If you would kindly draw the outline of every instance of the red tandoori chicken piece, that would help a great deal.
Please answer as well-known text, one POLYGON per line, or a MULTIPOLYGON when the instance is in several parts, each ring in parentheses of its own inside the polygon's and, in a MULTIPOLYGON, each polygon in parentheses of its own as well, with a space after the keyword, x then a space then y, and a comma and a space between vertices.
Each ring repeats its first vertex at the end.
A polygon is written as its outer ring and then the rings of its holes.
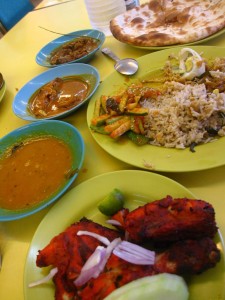
POLYGON ((159 273, 170 273, 179 275, 190 274, 199 274, 210 268, 214 267, 220 259, 221 255, 219 250, 214 242, 211 238, 205 237, 198 240, 189 240, 179 241, 173 244, 167 249, 160 253, 156 254, 156 261, 154 266, 155 270, 159 273))
POLYGON ((170 273, 180 275, 190 274, 189 275, 201 273, 207 269, 215 266, 220 259, 220 252, 213 241, 209 238, 204 238, 200 240, 189 240, 175 243, 167 249, 160 253, 156 253, 156 261, 154 265, 137 265, 129 263, 112 254, 108 261, 104 272, 100 274, 98 278, 89 280, 87 284, 78 291, 79 299, 86 300, 92 299, 97 300, 102 300, 115 289, 120 287, 136 279, 161 273, 170 273))
POLYGON ((104 271, 96 278, 90 279, 86 284, 76 287, 74 281, 79 275, 82 267, 88 258, 94 251, 98 245, 102 245, 101 242, 93 237, 84 235, 78 236, 77 233, 80 229, 96 233, 107 238, 111 241, 118 237, 124 238, 120 232, 107 228, 84 218, 72 225, 51 240, 50 244, 40 251, 37 257, 37 266, 42 267, 51 265, 58 268, 58 272, 53 279, 56 287, 55 296, 55 300, 61 300, 65 299, 72 300, 87 300, 91 299, 98 300, 102 300, 114 290, 119 287, 127 283, 139 278, 164 272, 177 274, 181 275, 186 274, 198 274, 209 268, 214 267, 220 259, 220 252, 213 241, 209 238, 204 238, 197 240, 188 240, 174 243, 168 248, 156 254, 156 260, 154 265, 137 265, 127 262, 112 254, 107 262, 104 271))
POLYGON ((105 237, 110 241, 122 236, 119 232, 100 225, 84 218, 79 222, 73 224, 57 236, 53 238, 47 246, 43 250, 39 250, 36 261, 36 265, 39 267, 53 266, 58 268, 58 273, 55 275, 54 280, 56 287, 55 300, 63 300, 66 294, 70 300, 76 295, 76 288, 73 282, 79 275, 84 264, 92 253, 94 252, 97 246, 102 245, 98 240, 92 237, 85 235, 78 236, 77 232, 81 230, 93 232, 101 235, 105 237))
POLYGON ((215 213, 212 205, 202 200, 189 199, 185 198, 179 198, 175 199, 168 195, 166 198, 149 203, 134 210, 125 216, 124 224, 124 229, 128 234, 129 240, 138 243, 148 240, 155 242, 171 242, 188 239, 198 239, 204 237, 208 237, 213 238, 217 232, 217 228, 215 220, 215 213))
POLYGON ((57 267, 58 271, 53 279, 56 287, 55 296, 56 300, 70 299, 85 300, 93 299, 96 300, 102 300, 115 289, 129 282, 139 278, 165 272, 181 275, 188 274, 198 274, 209 268, 213 268, 220 259, 220 252, 216 245, 212 239, 217 231, 214 208, 206 201, 182 198, 174 199, 168 195, 166 198, 149 203, 130 212, 128 209, 123 209, 113 216, 112 219, 119 221, 124 232, 113 230, 91 221, 84 218, 68 227, 65 231, 54 237, 44 249, 39 251, 36 263, 38 267, 52 266, 57 267), (100 241, 93 237, 85 235, 78 236, 77 232, 81 230, 89 231, 100 235, 107 238, 110 242, 119 237, 123 238, 128 235, 130 240, 139 243, 148 241, 159 242, 168 242, 172 244, 165 249, 156 252, 156 259, 154 265, 137 265, 127 262, 112 254, 108 260, 104 270, 97 278, 92 278, 85 284, 81 286, 75 286, 74 281, 79 275, 84 264, 90 256, 95 250, 97 246, 102 245, 100 241))

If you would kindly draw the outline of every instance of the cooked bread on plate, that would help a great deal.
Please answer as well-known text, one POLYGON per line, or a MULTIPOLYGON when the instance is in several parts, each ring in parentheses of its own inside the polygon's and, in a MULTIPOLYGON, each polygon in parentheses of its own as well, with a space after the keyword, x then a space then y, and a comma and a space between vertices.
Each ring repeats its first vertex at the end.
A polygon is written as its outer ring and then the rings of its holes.
POLYGON ((197 41, 205 38, 217 32, 225 27, 225 0, 150 0, 150 1, 138 7, 136 7, 112 19, 110 23, 110 30, 115 38, 122 42, 136 46, 145 47, 154 47, 178 44, 185 44, 197 41))

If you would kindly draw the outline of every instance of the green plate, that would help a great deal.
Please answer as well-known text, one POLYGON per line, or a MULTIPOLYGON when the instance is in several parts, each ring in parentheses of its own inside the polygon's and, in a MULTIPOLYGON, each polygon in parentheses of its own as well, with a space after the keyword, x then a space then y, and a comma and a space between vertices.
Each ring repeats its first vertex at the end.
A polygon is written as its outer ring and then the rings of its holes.
MULTIPOLYGON (((32 240, 25 265, 24 280, 24 300, 54 300, 54 286, 51 282, 32 288, 28 288, 28 284, 41 278, 47 274, 48 270, 41 269, 36 267, 36 256, 39 250, 45 247, 53 237, 63 231, 66 227, 79 220, 84 216, 97 222, 106 225, 104 216, 98 211, 97 206, 98 202, 116 187, 124 192, 126 199, 125 206, 130 208, 131 210, 140 205, 170 195, 174 197, 183 197, 196 198, 190 191, 178 183, 166 177, 150 172, 138 170, 124 170, 104 174, 90 179, 82 183, 70 191, 57 203, 51 209, 41 222, 32 240)), ((222 258, 215 268, 209 270, 198 276, 193 276, 188 279, 188 283, 190 294, 190 300, 196 300, 200 299, 209 300, 222 300, 225 296, 225 269, 224 258, 222 258)), ((217 234, 216 242, 223 255, 224 251, 222 238, 217 234)))
MULTIPOLYGON (((127 139, 123 138, 118 141, 116 141, 107 136, 91 131, 91 133, 96 142, 107 152, 116 158, 131 165, 141 168, 150 170, 168 172, 185 172, 209 169, 220 166, 225 164, 225 157, 224 153, 225 143, 225 138, 221 138, 213 142, 196 147, 196 152, 191 152, 188 148, 183 150, 171 148, 159 147, 150 145, 138 146, 127 139)), ((87 120, 89 128, 92 118, 96 99, 97 99, 102 95, 109 95, 130 84, 134 80, 146 76, 153 71, 162 67, 167 59, 169 54, 173 53, 177 53, 183 48, 181 47, 159 51, 143 56, 138 59, 139 65, 139 70, 135 75, 129 78, 114 72, 108 76, 100 86, 96 94, 94 95, 89 103, 87 114, 87 120)), ((208 58, 225 56, 225 48, 220 47, 202 46, 193 46, 191 48, 198 52, 203 54, 204 57, 208 58)))

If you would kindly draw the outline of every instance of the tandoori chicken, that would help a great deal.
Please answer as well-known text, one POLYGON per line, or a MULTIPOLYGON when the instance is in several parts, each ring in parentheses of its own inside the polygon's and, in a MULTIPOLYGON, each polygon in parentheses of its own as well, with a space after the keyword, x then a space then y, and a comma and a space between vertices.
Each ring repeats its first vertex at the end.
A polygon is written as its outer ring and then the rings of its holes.
POLYGON ((115 219, 120 219, 120 223, 125 226, 125 230, 118 230, 110 229, 85 218, 73 224, 57 236, 53 238, 49 244, 44 249, 39 251, 36 262, 38 267, 52 266, 57 268, 57 272, 53 279, 56 287, 55 294, 55 300, 87 300, 91 299, 98 300, 102 300, 114 290, 136 279, 160 273, 169 273, 181 275, 192 274, 198 274, 216 265, 220 259, 220 251, 212 239, 217 231, 214 215, 214 211, 211 205, 203 201, 186 199, 174 199, 168 196, 164 199, 155 201, 145 205, 131 212, 126 209, 115 215, 115 219), (162 241, 165 236, 166 242, 170 241, 165 248, 154 248, 155 254, 155 260, 153 264, 144 265, 140 265, 128 262, 112 253, 108 259, 101 273, 97 276, 80 285, 75 283, 85 263, 98 246, 102 246, 104 243, 92 236, 84 235, 78 235, 78 231, 85 231, 92 232, 106 238, 111 242, 119 237, 123 240, 127 236, 126 230, 129 229, 129 235, 140 243, 145 241, 153 236, 157 241, 162 241), (143 227, 140 220, 142 220, 143 227))
POLYGON ((215 220, 215 213, 212 205, 202 200, 189 199, 185 198, 179 198, 175 199, 170 196, 165 197, 165 198, 151 202, 134 210, 129 213, 126 211, 119 212, 112 218, 119 221, 124 229, 128 234, 129 240, 139 243, 149 240, 153 242, 171 242, 189 239, 199 239, 205 237, 213 238, 217 232, 217 228, 215 220))

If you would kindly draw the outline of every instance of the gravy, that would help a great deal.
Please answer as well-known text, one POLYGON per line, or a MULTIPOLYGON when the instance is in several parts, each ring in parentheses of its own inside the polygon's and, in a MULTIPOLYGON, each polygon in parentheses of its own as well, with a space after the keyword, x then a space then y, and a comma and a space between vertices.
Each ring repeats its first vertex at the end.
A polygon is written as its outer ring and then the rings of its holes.
POLYGON ((87 96, 89 92, 90 88, 90 83, 82 78, 78 76, 69 76, 62 78, 56 78, 50 82, 41 87, 31 98, 28 103, 28 109, 31 114, 38 118, 53 116, 61 113, 76 106, 84 100, 87 96))
POLYGON ((70 149, 63 141, 51 136, 46 137, 26 140, 10 149, 7 152, 0 160, 0 207, 6 209, 13 210, 17 210, 31 207, 45 200, 55 193, 66 181, 71 170, 72 164, 72 154, 70 149))

